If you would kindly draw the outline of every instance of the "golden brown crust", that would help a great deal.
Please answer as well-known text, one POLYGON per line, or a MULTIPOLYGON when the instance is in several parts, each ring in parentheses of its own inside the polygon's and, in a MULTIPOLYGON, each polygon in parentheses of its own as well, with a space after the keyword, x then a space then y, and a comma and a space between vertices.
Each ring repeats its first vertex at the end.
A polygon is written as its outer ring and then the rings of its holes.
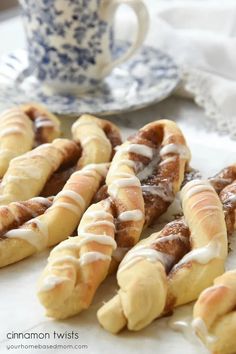
POLYGON ((43 188, 46 182, 56 170, 60 167, 66 166, 76 159, 78 155, 78 146, 73 142, 66 139, 56 139, 51 143, 42 145, 29 152, 26 153, 12 160, 7 171, 2 180, 0 187, 0 205, 8 204, 13 201, 26 200, 38 195, 43 188))
POLYGON ((88 308, 93 298, 96 289, 106 276, 108 271, 112 252, 112 240, 114 244, 114 225, 112 211, 109 201, 102 201, 89 207, 82 218, 78 230, 78 235, 63 242, 55 248, 51 253, 46 267, 39 281, 39 289, 38 294, 40 301, 46 309, 46 314, 51 317, 62 319, 77 314, 82 310, 88 308), (95 239, 104 239, 110 241, 106 244, 101 243, 101 241, 95 239), (91 237, 90 241, 86 242, 86 237, 91 237))
POLYGON ((225 215, 226 226, 227 228, 228 234, 232 234, 236 227, 236 180, 235 180, 230 184, 228 185, 221 191, 219 195, 222 203, 223 204, 223 208, 225 215))
POLYGON ((194 318, 193 323, 193 327, 197 334, 212 353, 219 354, 231 354, 235 353, 236 347, 235 337, 236 325, 236 270, 233 271, 229 271, 214 280, 214 285, 208 288, 202 292, 194 306, 193 315, 194 318))
POLYGON ((107 330, 117 334, 126 324, 130 330, 138 330, 146 326, 156 318, 161 315, 172 310, 176 306, 187 303, 197 298, 202 289, 211 284, 214 278, 223 272, 225 259, 227 254, 227 238, 222 207, 219 199, 214 190, 207 181, 190 181, 184 188, 181 193, 185 218, 167 224, 161 232, 154 234, 142 241, 126 254, 118 270, 117 277, 120 288, 115 298, 103 306, 98 312, 98 319, 101 325, 107 330), (140 304, 148 298, 149 307, 141 306, 134 306, 140 304), (159 264, 159 269, 153 269, 159 264), (139 301, 135 302, 136 297, 139 301))
POLYGON ((106 120, 100 119, 92 115, 84 114, 72 125, 72 135, 74 140, 81 146, 82 150, 82 154, 77 164, 77 169, 91 163, 100 163, 109 162, 113 156, 114 148, 116 145, 121 143, 120 131, 117 126, 106 120))
POLYGON ((54 114, 50 112, 43 106, 37 103, 31 103, 22 105, 18 108, 21 110, 30 118, 33 123, 34 128, 35 140, 35 146, 45 143, 49 143, 60 136, 61 132, 60 131, 60 122, 58 118, 54 114))
POLYGON ((33 125, 30 119, 21 110, 17 108, 13 108, 4 112, 0 116, 0 177, 3 177, 8 167, 11 160, 15 157, 25 153, 33 148, 34 142, 34 134, 33 125))
POLYGON ((232 183, 232 182, 236 180, 236 165, 231 165, 223 169, 213 177, 209 178, 209 181, 212 185, 218 194, 228 185, 232 183))
POLYGON ((195 180, 187 184, 182 191, 182 200, 184 215, 189 227, 191 231, 190 241, 192 250, 172 269, 168 276, 168 297, 172 303, 174 298, 174 306, 177 306, 188 303, 196 299, 202 290, 211 284, 216 277, 224 272, 224 266, 228 251, 227 240, 227 234, 222 207, 222 205, 216 193, 207 181, 195 180))
MULTIPOLYGON (((104 195, 105 199, 89 208, 85 213, 79 227, 78 236, 74 240, 79 246, 71 246, 69 241, 65 243, 68 249, 63 248, 64 256, 68 255, 67 252, 73 252, 73 256, 80 261, 80 243, 84 239, 86 246, 81 248, 84 252, 82 257, 90 257, 90 252, 99 252, 106 256, 97 272, 93 271, 97 261, 92 261, 88 265, 86 274, 76 261, 69 259, 69 263, 75 263, 79 268, 81 278, 78 288, 66 280, 64 285, 58 284, 54 276, 55 286, 50 286, 50 290, 39 290, 43 297, 42 302, 46 306, 48 315, 58 318, 64 318, 79 312, 90 304, 97 288, 107 274, 111 261, 110 256, 112 251, 114 232, 107 234, 107 226, 115 228, 115 239, 119 248, 130 248, 138 242, 145 221, 144 208, 144 195, 141 185, 143 179, 149 188, 157 188, 153 194, 162 195, 165 200, 164 191, 170 187, 171 198, 165 206, 170 202, 182 183, 185 167, 189 159, 189 152, 182 134, 174 122, 162 120, 148 125, 143 128, 134 136, 121 145, 118 149, 111 163, 106 180, 107 191, 104 195), (104 202, 109 204, 109 216, 113 221, 108 224, 105 216, 99 222, 99 234, 90 230, 91 225, 90 220, 91 209, 100 209, 104 202), (54 304, 52 299, 58 290, 58 300, 62 290, 62 299, 54 304), (80 239, 82 227, 89 230, 80 239), (161 184, 168 180, 168 186, 161 186, 161 184), (164 180, 160 182, 158 172, 164 180), (172 173, 171 167, 178 169, 172 173), (149 181, 157 175, 157 180, 149 181), (68 298, 66 292, 68 290, 68 298), (108 253, 110 258, 107 258, 108 253)), ((86 115, 79 120, 72 130, 80 129, 80 135, 83 128, 94 127, 94 118, 86 115)), ((163 284, 163 293, 167 289, 162 280, 166 278, 163 266, 159 264, 157 268, 164 274, 159 284, 163 284)), ((161 212, 156 205, 151 217, 147 217, 147 223, 161 212)), ((46 277, 50 275, 51 261, 46 269, 46 277)), ((63 271, 57 270, 57 278, 61 273, 62 278, 66 277, 63 271)), ((177 243, 176 245, 178 257, 182 254, 177 243)), ((104 142, 104 136, 100 137, 96 129, 96 136, 104 142)), ((73 280, 77 276, 73 265, 73 280)), ((159 305, 163 309, 164 303, 162 299, 159 305)), ((81 139, 80 142, 82 149, 84 143, 81 139)), ((52 263, 56 258, 52 256, 52 263)), ((87 134, 83 133, 82 139, 87 134)), ((57 250, 61 250, 60 244, 57 250)), ((155 285, 156 291, 159 286, 155 285)))
POLYGON ((2 238, 4 240, 4 234, 8 231, 15 228, 19 227, 27 221, 35 217, 44 213, 52 204, 52 198, 48 198, 36 197, 25 201, 17 202, 13 202, 6 206, 0 206, 0 221, 1 219, 0 228, 0 243, 2 238))
POLYGON ((0 267, 16 262, 46 248, 56 244, 67 238, 75 229, 78 224, 83 213, 90 203, 102 180, 104 180, 108 168, 107 164, 103 164, 99 167, 91 165, 87 166, 80 171, 74 173, 67 182, 63 189, 54 199, 52 206, 44 214, 30 220, 18 228, 11 230, 3 235, 4 237, 0 243, 0 267))

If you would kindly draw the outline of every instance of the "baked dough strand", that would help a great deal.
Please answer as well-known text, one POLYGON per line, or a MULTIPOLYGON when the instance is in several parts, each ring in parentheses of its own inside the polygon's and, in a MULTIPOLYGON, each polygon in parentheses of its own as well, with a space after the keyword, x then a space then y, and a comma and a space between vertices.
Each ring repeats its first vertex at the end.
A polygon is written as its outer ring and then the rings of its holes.
POLYGON ((3 235, 3 238, 0 243, 0 268, 25 258, 35 253, 60 242, 72 234, 79 222, 81 217, 88 206, 101 183, 105 178, 109 164, 102 164, 100 165, 89 165, 80 171, 74 173, 70 178, 62 190, 54 199, 52 206, 44 214, 30 220, 16 229, 12 229, 3 235))
POLYGON ((195 300, 202 290, 211 284, 215 277, 223 273, 225 260, 227 255, 227 237, 223 211, 219 198, 211 185, 207 181, 195 180, 186 184, 181 193, 181 197, 183 206, 184 218, 169 224, 159 233, 155 233, 140 243, 126 254, 118 269, 117 278, 120 289, 117 296, 103 306, 98 312, 98 319, 101 325, 110 332, 117 333, 127 324, 128 328, 132 330, 138 330, 146 326, 156 318, 177 306, 195 300), (160 237, 163 231, 165 236, 160 237), (166 234, 165 229, 169 230, 166 234))
POLYGON ((206 289, 202 292, 194 306, 193 315, 194 319, 192 323, 194 329, 196 333, 201 339, 210 351, 215 354, 231 354, 235 353, 236 347, 235 335, 236 331, 236 270, 230 270, 214 280, 214 285, 206 289))
POLYGON ((78 153, 78 148, 75 143, 67 139, 55 139, 52 143, 41 145, 31 151, 24 154, 11 160, 9 167, 0 184, 0 205, 6 205, 13 201, 26 200, 39 195, 49 177, 61 166, 68 164, 72 159, 77 159, 78 153))
POLYGON ((82 154, 77 164, 77 169, 91 163, 100 163, 109 162, 111 159, 113 154, 113 150, 115 146, 121 144, 120 131, 117 126, 110 122, 106 120, 98 118, 92 115, 84 114, 72 125, 72 136, 75 141, 80 144, 82 150, 82 154))
POLYGON ((48 264, 43 273, 39 281, 38 294, 39 299, 46 309, 46 314, 51 317, 62 319, 74 315, 87 308, 90 304, 97 288, 107 275, 111 259, 112 251, 116 246, 114 239, 115 228, 112 210, 108 201, 102 201, 89 207, 81 220, 78 230, 78 236, 72 237, 64 241, 53 249, 48 260, 48 264))

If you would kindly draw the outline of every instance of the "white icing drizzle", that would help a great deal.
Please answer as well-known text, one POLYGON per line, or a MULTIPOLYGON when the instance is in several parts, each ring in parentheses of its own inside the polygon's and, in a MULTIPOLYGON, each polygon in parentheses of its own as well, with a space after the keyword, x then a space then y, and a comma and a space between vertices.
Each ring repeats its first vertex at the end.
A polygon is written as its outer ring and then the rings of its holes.
POLYGON ((182 306, 176 309, 174 313, 170 318, 168 322, 168 327, 169 327, 173 330, 179 332, 181 332, 187 340, 193 344, 197 345, 200 343, 199 342, 196 335, 195 334, 191 325, 192 319, 192 307, 188 305, 189 306, 182 306))
POLYGON ((209 334, 207 327, 205 323, 201 317, 196 317, 192 322, 192 327, 196 333, 198 333, 205 338, 206 342, 210 344, 210 343, 214 343, 217 339, 217 337, 209 334))
MULTIPOLYGON (((58 193, 58 194, 54 199, 54 201, 57 201, 59 198, 64 197, 71 199, 81 210, 84 210, 86 206, 86 204, 84 198, 78 193, 72 190, 62 190, 62 191, 58 193)), ((60 203, 55 203, 54 206, 58 205, 60 203)))
POLYGON ((170 157, 169 157, 165 159, 159 163, 159 166, 162 166, 169 163, 176 161, 176 156, 172 156, 170 157))
POLYGON ((0 137, 2 137, 13 134, 18 133, 22 134, 23 135, 28 133, 20 127, 18 126, 19 127, 15 126, 17 127, 7 127, 3 129, 0 130, 0 137))
POLYGON ((40 284, 39 292, 45 292, 49 291, 53 289, 58 285, 65 281, 66 281, 70 280, 66 277, 59 276, 53 275, 48 275, 43 279, 42 284, 40 284))
POLYGON ((181 194, 183 197, 183 194, 185 198, 190 198, 194 195, 205 191, 212 192, 214 192, 214 188, 212 187, 208 181, 200 180, 196 179, 189 182, 183 187, 181 194))
POLYGON ((49 118, 43 117, 37 117, 34 121, 35 128, 37 129, 43 127, 54 127, 55 125, 55 123, 51 120, 49 118))
POLYGON ((79 242, 79 247, 84 245, 90 242, 95 242, 106 246, 110 246, 114 249, 116 249, 117 245, 115 241, 112 236, 104 234, 99 235, 99 234, 88 233, 82 232, 80 230, 79 235, 80 237, 85 238, 80 241, 79 242))
POLYGON ((109 261, 111 260, 111 256, 103 254, 104 253, 92 251, 90 252, 89 252, 82 254, 80 258, 80 262, 81 266, 85 265, 98 261, 109 261))
POLYGON ((188 159, 190 158, 190 154, 189 150, 185 145, 170 143, 170 144, 163 146, 160 151, 160 156, 163 157, 166 155, 171 154, 176 154, 180 156, 180 158, 184 159, 188 159))
POLYGON ((227 199, 223 200, 223 204, 230 203, 235 203, 236 201, 236 195, 233 194, 234 193, 229 193, 232 194, 227 197, 229 198, 225 198, 227 199))
POLYGON ((84 167, 80 170, 74 173, 74 176, 79 175, 83 175, 96 178, 96 174, 98 174, 102 177, 105 178, 107 174, 108 170, 108 168, 110 164, 106 163, 102 163, 104 164, 90 164, 84 167))
POLYGON ((37 227, 37 231, 36 229, 26 228, 13 229, 4 234, 4 237, 9 238, 13 238, 25 240, 39 251, 43 250, 47 245, 48 239, 48 231, 46 225, 40 220, 36 218, 35 218, 26 223, 26 225, 35 224, 36 224, 37 227))
POLYGON ((103 177, 105 178, 107 174, 108 169, 110 164, 108 163, 103 163, 99 164, 89 164, 82 169, 85 171, 95 170, 98 173, 103 177))
POLYGON ((194 195, 199 193, 207 191, 208 192, 212 192, 213 190, 210 185, 197 185, 199 186, 195 186, 190 189, 186 192, 186 194, 185 198, 190 198, 194 195))
MULTIPOLYGON (((80 229, 80 232, 86 232, 89 228, 99 226, 108 226, 114 229, 115 229, 115 226, 113 222, 106 220, 96 220, 92 222, 80 229)), ((111 215, 109 214, 108 214, 109 216, 111 215)), ((87 217, 87 214, 86 215, 87 217)))
POLYGON ((59 251, 70 250, 78 250, 79 248, 78 242, 74 240, 74 237, 72 237, 68 239, 63 241, 59 244, 51 251, 50 256, 53 254, 55 254, 59 251))
POLYGON ((119 174, 121 175, 115 174, 116 176, 120 176, 122 177, 115 180, 109 185, 108 189, 108 193, 114 198, 116 198, 118 193, 119 188, 134 187, 140 187, 140 183, 139 179, 135 176, 127 174, 119 174))
POLYGON ((48 209, 47 210, 48 213, 50 210, 60 207, 58 208, 63 208, 68 210, 71 211, 77 215, 80 215, 81 213, 81 208, 77 206, 67 202, 58 202, 54 204, 48 209))
POLYGON ((42 204, 46 206, 50 206, 51 204, 51 202, 47 199, 49 198, 39 197, 33 197, 35 198, 31 198, 30 201, 42 204))
POLYGON ((119 267, 118 272, 121 272, 130 267, 139 261, 143 259, 145 259, 149 261, 150 262, 161 262, 165 268, 169 268, 169 266, 173 261, 173 257, 167 254, 148 247, 149 246, 143 245, 138 245, 129 251, 124 258, 119 267))
POLYGON ((120 215, 118 217, 119 220, 123 222, 132 221, 139 221, 143 220, 144 216, 143 212, 141 210, 137 209, 133 210, 131 210, 120 213, 120 215))
POLYGON ((150 163, 145 166, 137 175, 140 180, 141 181, 145 179, 149 176, 153 174, 156 168, 160 161, 160 156, 157 150, 153 150, 153 155, 155 151, 155 156, 153 158, 150 162, 150 163))
POLYGON ((63 255, 58 258, 52 259, 51 260, 51 255, 50 255, 49 259, 48 259, 50 263, 50 266, 53 267, 61 264, 62 263, 66 262, 66 263, 70 262, 71 263, 77 267, 79 266, 79 261, 75 256, 69 255, 63 255))
POLYGON ((164 186, 160 183, 159 185, 142 185, 141 187, 144 194, 147 193, 149 193, 155 196, 159 196, 162 200, 168 202, 172 202, 174 198, 173 192, 172 192, 171 188, 171 184, 168 184, 164 186))
POLYGON ((202 264, 206 264, 215 258, 221 257, 220 256, 221 247, 220 244, 216 240, 212 240, 205 246, 195 249, 191 251, 187 254, 175 265, 174 269, 179 267, 183 265, 184 264, 195 261, 196 262, 202 264))
POLYGON ((86 211, 86 216, 91 217, 104 218, 111 217, 111 215, 107 212, 104 210, 95 210, 93 211, 86 211))
POLYGON ((150 147, 146 145, 140 144, 131 144, 124 147, 121 146, 120 150, 124 151, 125 152, 134 153, 148 158, 151 159, 153 158, 153 148, 150 147))

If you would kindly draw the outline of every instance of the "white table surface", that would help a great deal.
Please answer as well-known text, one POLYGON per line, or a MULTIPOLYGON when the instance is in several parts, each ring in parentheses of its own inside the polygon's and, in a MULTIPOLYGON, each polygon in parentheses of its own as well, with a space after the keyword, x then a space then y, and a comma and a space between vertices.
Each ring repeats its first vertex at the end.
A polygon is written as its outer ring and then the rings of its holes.
MULTIPOLYGON (((236 142, 231 140, 226 136, 220 136, 215 132, 211 132, 206 129, 204 112, 191 101, 189 100, 177 97, 171 97, 160 103, 138 111, 110 117, 115 122, 123 129, 124 137, 134 130, 153 120, 160 118, 168 118, 177 121, 182 129, 193 152, 193 165, 200 167, 204 165, 205 173, 210 175, 226 164, 233 162, 236 158, 236 142)), ((32 304, 29 299, 29 308, 27 305, 28 298, 30 299, 33 291, 28 284, 32 279, 40 273, 36 266, 37 262, 37 257, 36 260, 27 260, 21 263, 22 274, 16 265, 11 267, 12 271, 10 276, 3 270, 2 275, 4 280, 0 282, 0 343, 6 337, 6 332, 15 329, 19 329, 20 321, 17 312, 20 313, 21 309, 14 310, 14 306, 19 306, 16 296, 23 296, 25 280, 27 284, 26 287, 29 291, 22 304, 24 308, 22 322, 22 330, 35 325, 35 316, 39 316, 43 324, 46 320, 43 316, 42 310, 38 305, 34 295, 32 304), (19 279, 19 289, 14 288, 16 274, 19 279), (11 305, 8 310, 5 305, 4 301, 11 302, 11 305), (32 272, 27 273, 27 269, 32 267, 32 272)), ((150 354, 154 352, 149 350, 149 345, 155 337, 157 328, 155 323, 150 327, 150 331, 144 331, 140 335, 135 334, 131 340, 125 333, 121 338, 106 335, 100 340, 104 347, 102 353, 106 354, 111 352, 106 343, 112 340, 114 344, 114 354, 127 353, 143 353, 150 354), (129 350, 129 344, 134 347, 129 350), (127 342, 128 348, 125 348, 127 342)), ((25 41, 22 23, 19 18, 14 18, 0 23, 0 55, 24 46, 25 41)), ((157 345, 155 353, 182 354, 184 347, 189 353, 197 353, 198 349, 194 350, 189 347, 187 342, 182 338, 179 339, 181 344, 178 348, 168 343, 162 347, 161 351, 158 350, 158 344, 151 345, 157 345)), ((97 338, 100 334, 100 329, 93 323, 95 322, 91 311, 87 320, 86 318, 85 327, 86 331, 95 330, 95 337, 89 339, 96 342, 97 338)), ((65 331, 67 327, 66 322, 55 324, 49 320, 48 325, 51 331, 55 327, 59 330, 65 331)), ((71 118, 65 118, 62 122, 65 131, 69 130, 70 124, 74 120, 71 118)), ((97 354, 102 352, 94 350, 97 346, 89 342, 89 347, 93 349, 92 353, 90 350, 80 351, 82 353, 97 354)), ((76 318, 69 320, 70 327, 75 330, 80 321, 76 318)), ((45 256, 39 254, 38 259, 39 264, 45 264, 45 256)), ((41 351, 25 351, 21 353, 41 353, 41 351)), ((160 333, 157 335, 157 339, 162 336, 161 325, 159 327, 160 333)), ((6 350, 0 348, 0 353, 10 352, 6 350)), ((82 323, 87 314, 83 314, 81 319, 82 323)), ((174 338, 178 334, 172 334, 174 338)), ((65 350, 59 353, 69 352, 65 350)), ((202 349, 201 354, 206 352, 202 349)), ((85 336, 85 332, 81 332, 85 336)))

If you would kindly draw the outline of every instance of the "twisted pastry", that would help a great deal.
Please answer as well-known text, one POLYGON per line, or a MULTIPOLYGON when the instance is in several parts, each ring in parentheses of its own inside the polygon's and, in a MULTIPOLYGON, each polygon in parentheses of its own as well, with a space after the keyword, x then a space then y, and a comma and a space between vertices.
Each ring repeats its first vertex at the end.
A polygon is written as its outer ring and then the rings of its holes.
POLYGON ((49 177, 61 166, 69 164, 78 159, 78 146, 73 142, 66 139, 55 139, 52 143, 40 145, 40 146, 25 154, 15 158, 11 161, 8 169, 2 180, 0 187, 0 205, 8 204, 13 201, 26 200, 38 195, 40 193, 49 177))
POLYGON ((9 162, 15 157, 23 154, 33 148, 35 144, 41 144, 47 142, 51 142, 52 140, 60 135, 60 124, 57 118, 40 106, 36 105, 27 105, 29 106, 15 107, 2 113, 0 117, 0 177, 4 177, 3 176, 9 166, 9 162))
POLYGON ((115 125, 107 121, 88 115, 83 115, 72 125, 72 132, 73 138, 76 142, 80 150, 80 157, 74 166, 70 166, 60 170, 52 175, 52 176, 46 184, 41 194, 43 196, 48 196, 57 194, 62 188, 67 180, 73 172, 84 167, 85 165, 93 163, 103 163, 110 162, 115 146, 121 143, 120 131, 115 125))
POLYGON ((202 290, 211 284, 215 277, 224 272, 224 262, 227 255, 227 237, 222 206, 218 197, 212 186, 206 181, 195 180, 186 184, 181 193, 184 214, 185 218, 169 223, 160 233, 156 233, 141 242, 126 254, 118 269, 117 277, 120 288, 117 295, 100 309, 97 314, 100 324, 107 330, 117 334, 126 324, 130 330, 139 330, 149 324, 156 318, 177 306, 195 300, 202 290))
POLYGON ((52 198, 35 197, 26 201, 17 202, 13 202, 6 206, 0 206, 0 221, 1 219, 0 228, 0 237, 4 238, 4 234, 8 231, 12 229, 20 226, 27 221, 44 213, 52 204, 52 198))
POLYGON ((236 165, 231 165, 223 169, 213 177, 209 178, 209 181, 216 191, 218 195, 226 186, 227 186, 236 180, 236 165))
POLYGON ((117 126, 110 122, 106 120, 100 119, 90 115, 84 113, 72 126, 72 136, 75 141, 79 143, 82 149, 82 154, 77 164, 77 169, 91 163, 100 163, 109 162, 113 155, 113 151, 114 147, 121 144, 120 132, 117 126))
POLYGON ((46 315, 59 319, 62 319, 80 312, 82 310, 88 308, 93 298, 95 291, 107 274, 109 268, 112 252, 116 245, 114 238, 115 231, 113 214, 111 204, 106 200, 90 206, 82 218, 78 230, 78 236, 69 238, 53 249, 48 260, 48 264, 43 273, 39 281, 39 285, 38 296, 40 301, 46 309, 46 315))
POLYGON ((117 212, 116 227, 116 238, 118 247, 131 247, 138 242, 143 226, 143 222, 147 226, 157 219, 161 214, 165 212, 179 190, 184 177, 184 172, 191 156, 182 133, 178 127, 174 122, 167 120, 160 120, 146 125, 120 147, 114 157, 106 179, 107 189, 109 195, 115 206, 117 212), (145 220, 143 214, 145 211, 145 220))
POLYGON ((192 325, 197 334, 213 354, 231 354, 235 353, 236 347, 235 335, 236 331, 236 269, 225 273, 214 280, 214 285, 204 290, 197 301, 194 306, 193 315, 194 319, 192 325))
POLYGON ((45 143, 49 143, 60 136, 60 122, 56 116, 52 113, 48 111, 45 107, 37 103, 31 103, 25 104, 20 106, 19 109, 23 111, 31 120, 33 123, 34 132, 35 136, 35 146, 45 143))
POLYGON ((74 173, 67 182, 63 189, 54 199, 52 206, 44 214, 32 219, 25 223, 17 229, 12 229, 0 236, 0 267, 16 262, 46 248, 56 244, 60 242, 72 234, 78 224, 81 217, 85 210, 89 205, 101 182, 105 177, 108 168, 107 164, 94 165, 90 164, 80 171, 74 173))
MULTIPOLYGON (((97 288, 107 274, 111 261, 111 255, 117 244, 120 248, 118 253, 131 247, 138 241, 145 221, 144 210, 144 202, 146 200, 149 212, 146 218, 146 224, 152 221, 155 215, 159 215, 169 204, 182 182, 185 166, 188 160, 189 152, 182 135, 175 123, 163 120, 148 125, 143 128, 133 137, 121 145, 113 159, 106 180, 108 196, 107 198, 92 206, 85 212, 78 229, 78 236, 56 247, 49 259, 48 265, 40 280, 39 291, 40 300, 47 310, 48 315, 57 318, 65 318, 75 314, 88 307, 91 302, 97 288), (48 279, 55 279, 55 271, 53 265, 56 259, 56 263, 68 267, 73 261, 73 280, 73 284, 67 279, 67 275, 58 268, 56 272, 57 280, 48 287, 48 279), (81 265, 81 259, 90 259, 86 267, 81 265), (144 199, 141 184, 143 180, 145 188, 144 199), (56 302, 52 300, 54 294, 58 294, 56 302), (107 209, 105 213, 100 210, 105 205, 107 209), (94 219, 91 219, 92 210, 94 210, 94 219), (91 253, 96 253, 96 257, 90 257, 91 253), (72 254, 75 259, 67 258, 72 254), (116 242, 114 242, 114 228, 116 242), (98 261, 99 267, 95 270, 98 261), (173 172, 174 167, 178 168, 173 172), (163 180, 159 181, 161 176, 163 180), (157 203, 161 204, 159 208, 157 203)), ((113 252, 113 257, 118 261, 119 254, 113 252)))

